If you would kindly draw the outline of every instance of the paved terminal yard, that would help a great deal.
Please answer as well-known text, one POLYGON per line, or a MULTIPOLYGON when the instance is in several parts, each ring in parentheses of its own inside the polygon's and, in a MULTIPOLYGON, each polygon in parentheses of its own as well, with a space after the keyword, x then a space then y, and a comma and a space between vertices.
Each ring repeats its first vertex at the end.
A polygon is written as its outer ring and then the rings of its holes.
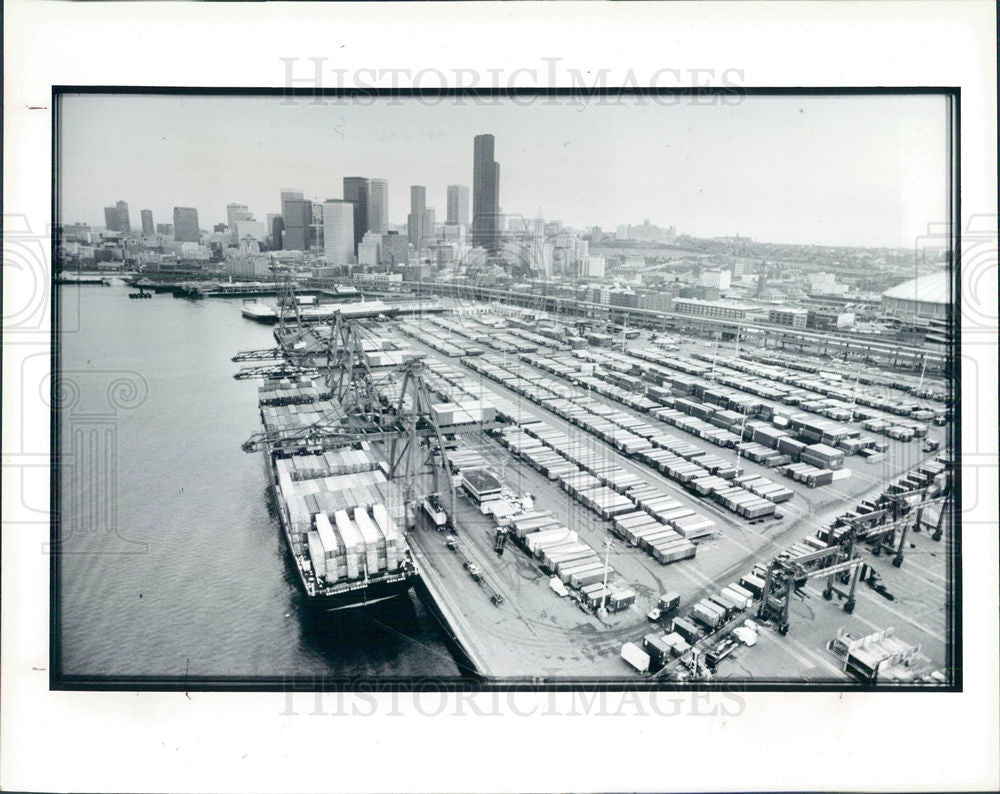
MULTIPOLYGON (((600 618, 550 589, 548 577, 526 551, 511 541, 501 557, 493 550, 495 523, 460 489, 455 520, 462 554, 447 548, 444 534, 422 518, 409 539, 427 586, 480 674, 497 681, 610 679, 637 680, 620 655, 622 644, 668 628, 654 625, 645 615, 662 593, 672 590, 681 595, 680 615, 699 600, 774 558, 778 553, 868 496, 877 496, 889 481, 935 455, 922 453, 920 443, 884 439, 890 445, 885 458, 871 465, 849 454, 843 467, 852 474, 827 486, 811 488, 743 457, 739 461, 744 473, 762 475, 794 491, 792 500, 779 504, 781 518, 750 522, 692 493, 654 469, 598 441, 609 459, 716 522, 716 535, 699 540, 696 557, 662 566, 647 553, 614 537, 610 555, 612 578, 637 592, 635 605, 600 618), (463 557, 482 569, 485 583, 476 582, 463 565, 463 557), (494 605, 490 592, 501 593, 503 601, 494 605)), ((943 540, 933 541, 929 532, 910 533, 902 567, 892 567, 887 556, 876 557, 866 549, 861 553, 882 578, 883 593, 859 583, 853 614, 844 613, 837 598, 827 602, 822 596, 823 580, 813 580, 793 599, 787 636, 763 626, 756 646, 742 646, 718 664, 717 678, 766 682, 848 682, 850 678, 826 647, 841 628, 859 636, 892 627, 900 638, 920 646, 918 659, 934 670, 945 666, 949 602, 947 562, 951 533, 946 521, 943 540)), ((549 510, 603 556, 610 525, 485 433, 462 437, 466 446, 475 447, 512 491, 532 494, 536 510, 549 510)), ((571 437, 587 435, 585 430, 413 338, 400 336, 398 340, 475 378, 487 392, 520 405, 571 437)), ((652 423, 653 419, 610 398, 590 392, 591 399, 652 423)), ((548 378, 552 375, 509 356, 511 362, 548 378)), ((736 460, 735 450, 707 450, 736 460)), ((935 508, 929 508, 924 517, 933 524, 935 508)))

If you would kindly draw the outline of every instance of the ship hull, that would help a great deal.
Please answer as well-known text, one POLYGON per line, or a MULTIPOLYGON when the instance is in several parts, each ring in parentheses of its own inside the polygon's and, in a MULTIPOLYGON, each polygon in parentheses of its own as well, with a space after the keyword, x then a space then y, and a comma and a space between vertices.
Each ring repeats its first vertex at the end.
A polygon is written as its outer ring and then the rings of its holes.
POLYGON ((266 449, 264 454, 269 483, 269 494, 283 532, 288 554, 296 574, 296 578, 310 610, 322 613, 373 606, 407 593, 419 576, 411 562, 401 571, 365 581, 352 582, 339 586, 317 589, 313 581, 308 578, 303 566, 293 551, 295 546, 277 485, 271 451, 266 449))

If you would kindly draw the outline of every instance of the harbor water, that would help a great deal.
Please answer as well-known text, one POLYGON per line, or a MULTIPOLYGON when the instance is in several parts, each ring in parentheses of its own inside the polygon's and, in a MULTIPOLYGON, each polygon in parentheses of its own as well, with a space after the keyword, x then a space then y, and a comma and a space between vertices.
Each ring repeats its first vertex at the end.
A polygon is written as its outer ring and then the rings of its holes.
POLYGON ((59 448, 61 455, 60 626, 62 672, 65 676, 188 678, 195 687, 198 679, 310 676, 385 678, 458 675, 458 671, 436 619, 413 592, 372 608, 347 610, 317 619, 299 589, 268 497, 263 455, 242 452, 241 443, 260 428, 255 381, 234 381, 232 356, 241 350, 274 347, 272 328, 241 317, 239 300, 213 299, 193 301, 160 294, 149 300, 129 300, 130 287, 58 286, 60 319, 59 448))

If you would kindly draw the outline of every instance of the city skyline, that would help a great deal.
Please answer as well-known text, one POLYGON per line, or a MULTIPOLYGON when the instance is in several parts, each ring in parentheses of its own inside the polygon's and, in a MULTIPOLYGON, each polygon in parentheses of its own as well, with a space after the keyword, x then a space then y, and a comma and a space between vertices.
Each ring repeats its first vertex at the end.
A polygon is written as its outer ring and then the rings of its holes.
POLYGON ((366 100, 366 105, 280 106, 276 98, 83 96, 64 98, 61 164, 62 222, 100 225, 100 208, 117 199, 151 210, 155 217, 170 217, 174 206, 197 207, 207 229, 225 218, 226 204, 245 203, 257 218, 279 210, 281 187, 292 184, 317 201, 343 197, 342 180, 356 174, 376 174, 388 182, 389 224, 405 224, 411 184, 427 186, 427 208, 446 209, 448 185, 473 183, 473 137, 488 133, 496 138, 495 161, 502 163, 500 209, 505 215, 542 216, 582 230, 596 225, 607 231, 648 218, 655 224, 700 237, 741 235, 761 241, 838 246, 910 247, 930 223, 948 219, 947 101, 939 96, 743 97, 737 106, 622 106, 536 103, 530 107, 449 103, 426 107, 415 101, 366 100), (301 130, 302 147, 281 146, 294 128, 301 130), (105 119, 116 113, 124 123, 108 126, 105 119), (246 132, 239 138, 228 131, 234 126, 246 132))

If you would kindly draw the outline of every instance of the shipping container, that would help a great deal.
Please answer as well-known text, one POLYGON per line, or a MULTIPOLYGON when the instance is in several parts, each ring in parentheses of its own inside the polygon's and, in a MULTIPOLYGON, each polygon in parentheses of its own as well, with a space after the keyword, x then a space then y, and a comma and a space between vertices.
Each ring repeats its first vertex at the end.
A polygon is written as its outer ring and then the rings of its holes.
POLYGON ((648 672, 650 668, 650 659, 649 655, 634 643, 628 642, 623 645, 621 651, 621 655, 624 660, 638 672, 643 673, 648 672))

